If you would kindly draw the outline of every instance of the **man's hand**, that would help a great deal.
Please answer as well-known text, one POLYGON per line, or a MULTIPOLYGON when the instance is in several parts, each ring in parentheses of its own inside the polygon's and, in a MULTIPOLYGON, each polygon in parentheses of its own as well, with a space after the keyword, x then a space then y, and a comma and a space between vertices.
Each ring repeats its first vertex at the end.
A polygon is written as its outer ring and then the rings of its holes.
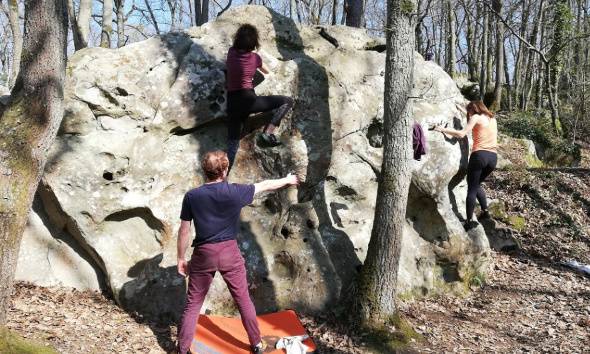
POLYGON ((299 183, 298 177, 297 176, 290 173, 285 177, 285 181, 287 185, 298 185, 299 183))
POLYGON ((184 259, 179 259, 177 265, 177 269, 179 274, 185 277, 187 276, 188 272, 189 262, 188 262, 184 259))

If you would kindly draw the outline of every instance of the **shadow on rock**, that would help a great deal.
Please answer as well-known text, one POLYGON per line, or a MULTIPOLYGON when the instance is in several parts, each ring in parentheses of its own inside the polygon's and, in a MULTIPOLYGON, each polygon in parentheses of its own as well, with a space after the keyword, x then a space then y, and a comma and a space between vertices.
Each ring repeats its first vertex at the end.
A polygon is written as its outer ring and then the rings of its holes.
MULTIPOLYGON (((447 138, 445 135, 445 140, 453 144, 459 143, 461 154, 461 158, 459 170, 449 183, 448 188, 448 192, 452 209, 461 222, 465 221, 462 211, 459 210, 458 205, 454 191, 455 188, 463 181, 467 174, 468 161, 469 157, 469 141, 467 136, 461 139, 453 138, 447 138)), ((461 120, 455 116, 453 119, 453 129, 462 130, 461 120)))
POLYGON ((159 266, 163 259, 163 253, 152 258, 141 260, 129 269, 127 275, 134 279, 124 284, 121 289, 118 297, 122 307, 131 314, 137 322, 147 324, 156 336, 161 347, 165 350, 172 350, 174 346, 171 327, 179 322, 186 299, 186 286, 185 279, 178 275, 176 266, 164 267, 159 266))
MULTIPOLYGON (((330 218, 330 211, 327 206, 325 188, 323 183, 328 175, 331 164, 333 147, 332 136, 333 131, 332 120, 329 103, 329 83, 328 74, 323 65, 303 51, 304 45, 296 23, 290 19, 270 10, 273 24, 277 38, 278 49, 284 60, 294 60, 298 67, 297 86, 295 96, 296 103, 292 117, 292 126, 299 131, 307 147, 307 158, 308 162, 305 182, 300 185, 298 195, 299 203, 311 201, 319 222, 318 228, 322 241, 341 282, 341 289, 331 289, 332 293, 327 298, 338 299, 340 295, 339 290, 348 289, 353 280, 356 273, 356 267, 361 263, 356 254, 354 246, 348 235, 344 232, 334 227, 330 218)), ((317 30, 319 35, 325 30, 321 28, 317 30)), ((318 264, 324 263, 322 259, 317 259, 318 264)))

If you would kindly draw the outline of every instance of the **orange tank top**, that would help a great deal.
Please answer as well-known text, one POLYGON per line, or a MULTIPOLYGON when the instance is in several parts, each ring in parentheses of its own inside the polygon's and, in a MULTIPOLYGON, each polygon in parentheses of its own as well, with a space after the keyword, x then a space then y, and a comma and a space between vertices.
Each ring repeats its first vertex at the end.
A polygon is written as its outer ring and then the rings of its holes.
POLYGON ((497 122, 495 118, 491 118, 486 115, 484 115, 488 120, 488 125, 484 127, 480 124, 476 124, 473 129, 473 141, 472 152, 483 150, 495 152, 497 151, 498 144, 497 141, 497 122))

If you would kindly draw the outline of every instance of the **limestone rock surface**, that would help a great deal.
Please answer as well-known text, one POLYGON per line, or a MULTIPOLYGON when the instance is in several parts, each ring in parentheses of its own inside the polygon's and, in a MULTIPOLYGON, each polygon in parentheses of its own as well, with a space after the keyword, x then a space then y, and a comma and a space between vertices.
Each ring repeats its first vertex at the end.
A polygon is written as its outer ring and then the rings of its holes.
MULTIPOLYGON (((77 241, 122 306, 147 316, 176 318, 184 302, 185 280, 176 274, 176 236, 183 193, 203 182, 199 161, 206 151, 226 148, 224 62, 232 35, 243 21, 256 25, 261 35, 260 55, 272 72, 256 89, 258 95, 279 94, 295 97, 295 110, 281 125, 279 133, 284 146, 264 150, 255 145, 256 124, 247 126, 229 182, 250 183, 295 172, 305 180, 299 187, 259 196, 242 213, 239 243, 247 264, 251 294, 260 312, 289 307, 309 312, 331 307, 350 286, 366 253, 372 225, 382 151, 384 64, 384 41, 369 36, 365 30, 337 26, 322 28, 295 25, 292 21, 258 5, 232 8, 221 17, 202 26, 145 40, 119 49, 90 48, 79 51, 69 60, 66 90, 66 111, 60 133, 53 146, 39 194, 51 224, 77 241), (338 47, 321 36, 324 30, 337 40, 338 47)), ((464 178, 468 152, 467 140, 448 139, 427 129, 430 124, 443 123, 458 127, 466 122, 454 105, 466 103, 452 79, 441 68, 416 54, 413 118, 425 128, 429 153, 413 163, 413 172, 399 276, 400 293, 423 294, 464 288, 470 277, 486 272, 490 258, 489 244, 481 226, 465 234, 462 227, 466 189, 464 178)), ((216 278, 203 309, 222 312, 231 310, 232 302, 222 280, 216 278)), ((260 115, 251 119, 259 123, 269 117, 260 115)))

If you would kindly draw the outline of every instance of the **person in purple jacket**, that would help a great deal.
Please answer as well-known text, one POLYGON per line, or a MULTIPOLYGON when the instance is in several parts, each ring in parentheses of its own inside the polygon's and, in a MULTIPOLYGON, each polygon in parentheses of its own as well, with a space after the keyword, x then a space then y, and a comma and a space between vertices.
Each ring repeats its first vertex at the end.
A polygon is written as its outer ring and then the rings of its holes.
POLYGON ((241 209, 252 203, 255 194, 279 189, 283 187, 298 184, 297 176, 291 175, 281 179, 264 181, 254 184, 242 184, 228 183, 226 179, 229 165, 229 161, 224 151, 215 151, 206 153, 201 163, 206 179, 205 184, 186 193, 183 200, 180 217, 181 223, 178 233, 177 255, 178 259, 177 268, 180 275, 189 277, 187 299, 180 325, 178 336, 178 350, 180 354, 190 353, 190 347, 195 331, 200 311, 206 295, 216 272, 219 271, 227 285, 240 313, 242 322, 246 330, 253 353, 262 353, 264 348, 256 318, 256 311, 249 296, 245 264, 236 241, 236 237, 239 231, 239 220, 241 209), (191 220, 195 224, 196 236, 192 244, 194 250, 190 261, 186 262, 185 255, 190 236, 191 220))
POLYGON ((291 97, 275 95, 269 96, 257 96, 254 90, 253 78, 258 69, 264 74, 269 74, 269 70, 264 65, 260 56, 255 52, 260 46, 258 32, 255 26, 248 24, 242 24, 234 35, 232 46, 227 53, 226 67, 227 73, 226 80, 227 92, 228 135, 227 151, 231 170, 239 145, 239 141, 242 125, 251 113, 274 111, 271 121, 265 128, 258 138, 258 145, 265 147, 273 147, 281 144, 274 134, 275 128, 279 126, 281 121, 293 107, 294 102, 291 97))

